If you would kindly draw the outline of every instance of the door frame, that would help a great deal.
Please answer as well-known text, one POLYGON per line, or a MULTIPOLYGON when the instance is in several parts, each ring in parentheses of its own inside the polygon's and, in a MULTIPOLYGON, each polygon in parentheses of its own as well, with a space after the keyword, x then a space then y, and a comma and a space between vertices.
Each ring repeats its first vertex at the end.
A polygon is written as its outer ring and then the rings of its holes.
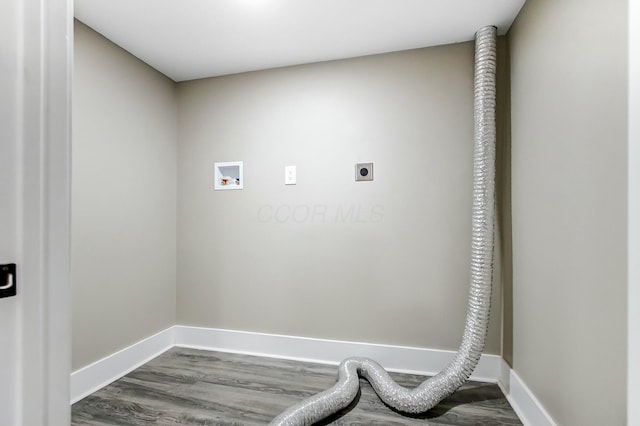
POLYGON ((18 399, 19 423, 25 425, 59 426, 70 424, 69 383, 71 364, 70 243, 71 121, 71 93, 73 49, 73 0, 15 0, 20 8, 18 19, 20 63, 23 73, 19 80, 18 113, 20 122, 18 174, 19 214, 18 237, 19 289, 20 316, 19 322, 22 344, 20 350, 20 393, 18 399))
POLYGON ((627 305, 628 309, 627 368, 627 424, 633 425, 640 424, 640 366, 637 362, 640 357, 640 261, 640 195, 640 123, 638 119, 640 115, 640 0, 628 0, 628 29, 629 33, 628 60, 628 154, 628 253, 627 257, 628 269, 628 284, 627 305))

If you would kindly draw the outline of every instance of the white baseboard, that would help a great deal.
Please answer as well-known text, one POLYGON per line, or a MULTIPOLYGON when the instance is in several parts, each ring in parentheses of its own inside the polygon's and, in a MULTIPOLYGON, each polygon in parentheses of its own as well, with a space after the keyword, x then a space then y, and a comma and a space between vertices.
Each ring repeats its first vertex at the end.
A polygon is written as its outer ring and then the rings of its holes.
MULTIPOLYGON (((429 375, 434 375, 447 366, 456 352, 442 350, 322 339, 260 333, 184 326, 175 326, 175 345, 179 346, 276 358, 316 362, 336 365, 349 356, 360 356, 372 358, 390 371, 429 375)), ((471 379, 488 382, 498 382, 501 376, 502 360, 500 356, 483 354, 471 379)))
POLYGON ((550 415, 546 411, 542 405, 514 370, 510 370, 509 381, 509 390, 505 393, 510 404, 525 426, 556 426, 556 424, 550 415))
POLYGON ((78 370, 71 374, 70 385, 70 399, 72 404, 84 398, 94 392, 120 378, 136 368, 142 365, 174 346, 173 326, 158 333, 78 370))
MULTIPOLYGON (((114 381, 174 346, 312 362, 338 365, 345 357, 362 356, 372 358, 390 371, 429 375, 433 375, 445 368, 455 355, 454 351, 312 338, 177 325, 167 329, 72 373, 71 378, 71 400, 72 404, 114 381)), ((500 356, 483 354, 471 378, 477 381, 498 383, 525 426, 556 426, 553 420, 520 378, 500 356)))

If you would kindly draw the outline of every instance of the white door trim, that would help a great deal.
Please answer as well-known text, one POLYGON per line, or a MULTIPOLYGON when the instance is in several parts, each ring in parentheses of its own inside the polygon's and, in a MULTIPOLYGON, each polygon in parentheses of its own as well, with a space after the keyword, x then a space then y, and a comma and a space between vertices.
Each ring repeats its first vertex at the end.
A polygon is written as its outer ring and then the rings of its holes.
POLYGON ((70 362, 70 245, 70 175, 71 119, 70 115, 73 32, 73 0, 23 0, 21 4, 21 42, 23 77, 20 84, 21 121, 22 127, 20 140, 21 150, 20 173, 21 215, 19 257, 21 273, 19 286, 21 309, 21 393, 19 399, 22 425, 49 426, 69 424, 70 418, 68 402, 70 362))
MULTIPOLYGON (((19 101, 20 60, 19 35, 22 31, 20 20, 20 6, 17 0, 0 2, 0 85, 0 92, 2 96, 0 103, 0 263, 18 263, 18 195, 18 156, 20 125, 19 101)), ((18 296, 0 299, 0 424, 13 425, 19 423, 19 411, 18 398, 20 361, 19 352, 19 335, 20 301, 18 296)), ((7 284, 0 280, 0 286, 7 284)))
POLYGON ((627 400, 627 425, 640 425, 640 370, 640 366, 637 361, 640 357, 640 205, 640 122, 638 118, 640 114, 640 0, 629 0, 629 18, 628 22, 629 40, 629 87, 628 130, 629 134, 628 155, 628 295, 628 317, 627 400))

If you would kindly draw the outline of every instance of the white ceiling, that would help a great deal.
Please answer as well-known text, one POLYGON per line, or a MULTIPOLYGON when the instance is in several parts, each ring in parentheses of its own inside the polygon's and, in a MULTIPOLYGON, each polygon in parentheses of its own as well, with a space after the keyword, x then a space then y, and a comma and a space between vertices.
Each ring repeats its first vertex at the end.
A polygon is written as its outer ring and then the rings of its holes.
POLYGON ((507 31, 526 0, 75 0, 75 17, 145 62, 176 81, 180 81, 256 70, 375 54, 472 40, 476 29, 486 25, 496 25, 501 35, 507 31))

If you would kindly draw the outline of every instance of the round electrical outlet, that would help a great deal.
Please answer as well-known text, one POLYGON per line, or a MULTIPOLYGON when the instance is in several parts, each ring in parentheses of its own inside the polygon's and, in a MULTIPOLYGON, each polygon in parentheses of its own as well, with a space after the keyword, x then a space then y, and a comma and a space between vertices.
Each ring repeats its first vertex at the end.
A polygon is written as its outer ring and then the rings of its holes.
POLYGON ((356 166, 356 170, 355 181, 373 181, 373 163, 357 163, 356 166))

